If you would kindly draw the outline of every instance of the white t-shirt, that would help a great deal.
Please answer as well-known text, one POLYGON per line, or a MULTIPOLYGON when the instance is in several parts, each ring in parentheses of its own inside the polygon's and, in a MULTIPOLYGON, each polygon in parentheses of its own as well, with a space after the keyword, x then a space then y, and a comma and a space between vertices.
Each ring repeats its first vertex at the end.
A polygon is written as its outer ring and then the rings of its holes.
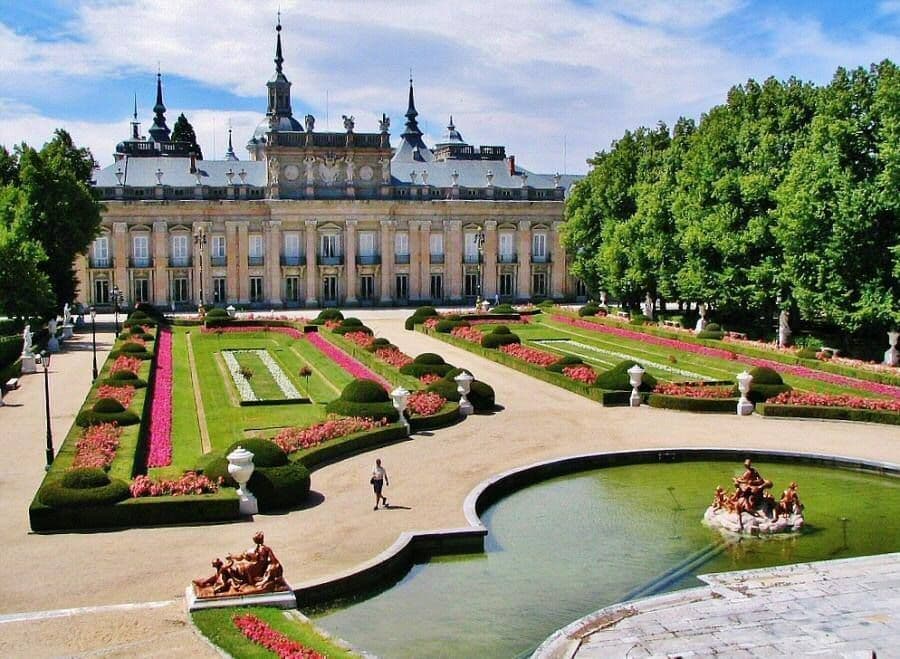
POLYGON ((375 480, 382 480, 387 481, 387 476, 386 472, 384 468, 380 466, 377 466, 373 469, 372 476, 375 480))

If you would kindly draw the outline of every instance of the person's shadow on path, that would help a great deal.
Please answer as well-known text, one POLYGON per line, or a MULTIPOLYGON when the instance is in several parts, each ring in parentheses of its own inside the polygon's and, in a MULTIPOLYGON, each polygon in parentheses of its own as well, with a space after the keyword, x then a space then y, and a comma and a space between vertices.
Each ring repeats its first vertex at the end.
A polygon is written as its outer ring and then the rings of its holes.
POLYGON ((382 509, 393 510, 412 510, 411 507, 393 504, 386 504, 382 506, 382 509))

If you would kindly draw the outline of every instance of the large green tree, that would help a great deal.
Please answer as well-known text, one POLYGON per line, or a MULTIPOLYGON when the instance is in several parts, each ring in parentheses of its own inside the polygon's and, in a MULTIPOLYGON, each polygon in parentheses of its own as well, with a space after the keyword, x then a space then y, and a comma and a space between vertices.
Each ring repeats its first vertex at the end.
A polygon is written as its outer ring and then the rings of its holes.
POLYGON ((173 141, 189 143, 199 159, 203 158, 201 149, 198 142, 194 128, 182 112, 178 117, 174 125, 171 137, 173 141))
POLYGON ((0 187, 0 313, 13 317, 27 318, 46 315, 53 307, 53 297, 49 279, 43 269, 47 258, 40 243, 23 235, 23 219, 28 215, 27 200, 23 192, 11 185, 0 187))

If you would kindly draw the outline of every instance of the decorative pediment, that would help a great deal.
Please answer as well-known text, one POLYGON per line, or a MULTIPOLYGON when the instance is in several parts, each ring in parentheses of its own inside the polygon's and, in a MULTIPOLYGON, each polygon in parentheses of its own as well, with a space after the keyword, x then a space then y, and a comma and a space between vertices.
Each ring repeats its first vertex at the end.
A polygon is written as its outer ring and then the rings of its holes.
POLYGON ((322 224, 317 225, 317 230, 320 232, 331 233, 340 232, 343 230, 343 226, 331 221, 329 221, 322 224))
POLYGON ((151 227, 143 224, 133 225, 133 226, 129 227, 129 232, 134 233, 148 233, 151 231, 151 227))

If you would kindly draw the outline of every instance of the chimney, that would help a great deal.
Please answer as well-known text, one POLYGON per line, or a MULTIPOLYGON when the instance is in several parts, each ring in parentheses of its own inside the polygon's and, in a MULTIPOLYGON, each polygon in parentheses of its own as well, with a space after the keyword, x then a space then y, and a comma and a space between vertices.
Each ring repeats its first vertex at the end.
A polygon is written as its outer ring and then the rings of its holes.
POLYGON ((190 173, 195 175, 196 171, 196 154, 192 151, 190 154, 190 173))
POLYGON ((516 173, 515 156, 511 154, 508 158, 509 168, 509 172, 510 176, 514 176, 516 173))

